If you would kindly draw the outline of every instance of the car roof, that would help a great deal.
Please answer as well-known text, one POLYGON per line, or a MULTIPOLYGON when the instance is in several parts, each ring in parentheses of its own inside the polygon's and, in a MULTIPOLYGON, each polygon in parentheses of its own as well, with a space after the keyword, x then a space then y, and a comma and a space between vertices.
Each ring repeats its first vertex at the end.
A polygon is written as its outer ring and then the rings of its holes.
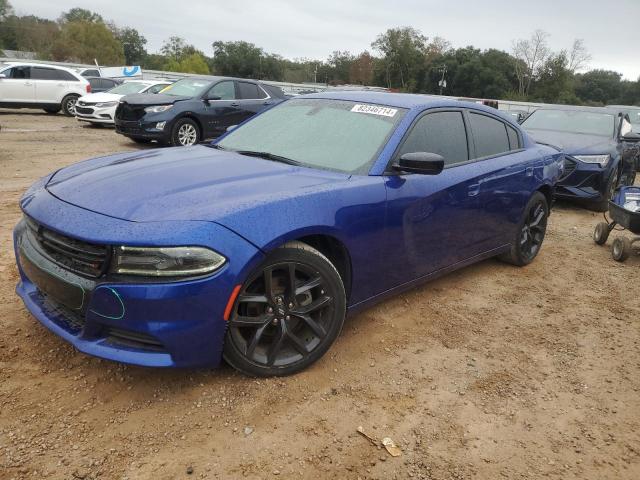
POLYGON ((620 109, 609 107, 595 107, 585 106, 563 105, 557 105, 559 106, 537 108, 533 113, 541 110, 550 111, 578 111, 587 112, 608 114, 617 115, 622 113, 620 109))
POLYGON ((310 98, 340 100, 362 102, 406 109, 421 108, 451 107, 452 106, 471 108, 494 114, 500 111, 494 108, 485 106, 481 104, 432 95, 398 93, 367 91, 339 91, 327 90, 327 91, 311 94, 297 96, 296 99, 305 98, 310 98))

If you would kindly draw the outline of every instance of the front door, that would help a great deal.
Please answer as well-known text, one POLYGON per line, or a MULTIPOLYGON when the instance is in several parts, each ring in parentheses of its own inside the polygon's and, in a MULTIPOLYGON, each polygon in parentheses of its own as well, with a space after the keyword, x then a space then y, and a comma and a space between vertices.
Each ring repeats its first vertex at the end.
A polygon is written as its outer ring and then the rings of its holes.
POLYGON ((31 67, 27 66, 16 66, 2 71, 6 78, 0 78, 0 103, 4 102, 19 103, 36 103, 35 90, 35 86, 30 73, 31 67))
POLYGON ((205 106, 202 113, 204 120, 205 132, 204 136, 208 138, 215 137, 224 134, 229 126, 236 125, 242 122, 242 113, 236 95, 236 89, 234 80, 223 80, 213 86, 205 96, 205 106))

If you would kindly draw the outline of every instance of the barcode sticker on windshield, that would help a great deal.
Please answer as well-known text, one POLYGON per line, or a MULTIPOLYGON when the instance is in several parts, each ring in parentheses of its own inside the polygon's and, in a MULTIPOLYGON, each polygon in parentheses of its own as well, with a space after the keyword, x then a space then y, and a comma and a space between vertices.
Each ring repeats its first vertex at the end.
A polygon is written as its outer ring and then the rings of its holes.
POLYGON ((396 109, 374 105, 357 104, 350 110, 353 112, 370 114, 383 116, 390 117, 394 117, 398 110, 396 109))

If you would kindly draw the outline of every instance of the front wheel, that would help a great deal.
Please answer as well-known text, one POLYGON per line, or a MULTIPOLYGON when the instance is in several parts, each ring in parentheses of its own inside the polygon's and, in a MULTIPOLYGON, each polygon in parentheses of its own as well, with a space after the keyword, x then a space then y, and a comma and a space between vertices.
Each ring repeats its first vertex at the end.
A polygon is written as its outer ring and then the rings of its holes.
POLYGON ((290 242, 273 251, 265 261, 247 280, 241 289, 229 318, 224 349, 224 358, 233 367, 251 376, 281 376, 296 373, 306 368, 323 356, 338 336, 343 326, 346 309, 346 297, 342 280, 334 265, 321 253, 308 245, 300 242, 290 242))
POLYGON ((68 95, 63 98, 61 106, 64 115, 69 116, 75 116, 75 106, 79 96, 75 95, 68 95))
POLYGON ((516 235, 509 252, 501 256, 500 259, 517 266, 524 266, 532 262, 538 254, 543 242, 546 232, 549 209, 546 197, 540 192, 535 192, 524 209, 523 217, 519 223, 516 235))
POLYGON ((596 225, 593 236, 594 242, 599 245, 604 245, 607 241, 611 230, 607 222, 601 222, 596 225))
POLYGON ((190 146, 197 143, 202 139, 198 125, 192 120, 188 118, 184 118, 177 121, 174 126, 172 131, 171 142, 174 146, 190 146))
POLYGON ((591 206, 593 210, 601 212, 606 212, 609 207, 609 200, 613 198, 617 187, 619 183, 619 170, 617 166, 612 172, 607 182, 605 193, 602 199, 596 203, 591 206))

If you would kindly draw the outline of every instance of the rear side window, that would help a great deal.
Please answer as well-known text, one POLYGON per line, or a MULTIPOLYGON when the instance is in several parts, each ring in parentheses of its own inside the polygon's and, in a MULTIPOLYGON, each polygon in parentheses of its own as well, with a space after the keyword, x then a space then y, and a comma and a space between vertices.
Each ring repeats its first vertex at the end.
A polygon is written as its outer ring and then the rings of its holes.
POLYGON ((497 155, 506 152, 510 151, 510 144, 505 123, 488 116, 474 113, 470 113, 470 120, 476 151, 476 157, 479 158, 497 155))
POLYGON ((443 157, 446 165, 450 165, 469 161, 467 137, 462 112, 456 111, 454 112, 441 112, 429 113, 418 120, 401 147, 400 154, 419 152, 435 153, 443 157))
POLYGON ((32 67, 31 72, 31 78, 39 80, 69 81, 77 81, 76 77, 75 77, 67 71, 41 67, 32 67))
POLYGON ((512 127, 508 125, 506 125, 510 148, 512 150, 516 150, 520 148, 521 148, 519 137, 519 136, 516 130, 512 127))
POLYGON ((4 72, 7 78, 18 79, 27 79, 31 78, 31 67, 25 66, 17 66, 19 67, 14 67, 4 72))
POLYGON ((246 82, 238 82, 239 92, 239 99, 263 99, 267 97, 265 93, 255 84, 246 82))

